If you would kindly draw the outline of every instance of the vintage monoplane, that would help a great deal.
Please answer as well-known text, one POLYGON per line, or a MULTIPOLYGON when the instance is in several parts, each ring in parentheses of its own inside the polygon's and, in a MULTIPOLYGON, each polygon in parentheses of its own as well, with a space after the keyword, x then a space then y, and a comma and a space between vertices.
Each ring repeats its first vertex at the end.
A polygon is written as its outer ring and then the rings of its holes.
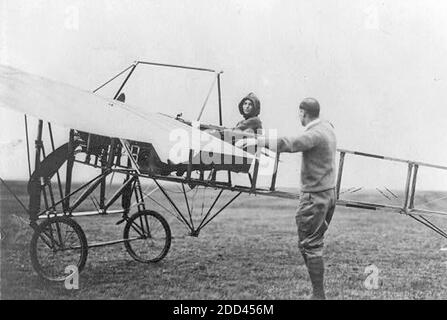
MULTIPOLYGON (((299 194, 276 190, 276 180, 280 157, 266 149, 244 150, 235 146, 235 141, 257 135, 224 127, 222 119, 221 86, 221 72, 209 69, 140 61, 136 61, 92 92, 85 91, 6 66, 0 66, 0 105, 24 113, 30 177, 28 184, 29 206, 25 205, 15 196, 29 215, 29 224, 34 231, 30 246, 31 261, 36 272, 45 279, 59 281, 66 279, 65 266, 74 265, 81 271, 85 265, 89 248, 122 243, 133 259, 145 263, 157 262, 165 257, 171 246, 171 229, 165 218, 144 202, 147 198, 174 215, 188 230, 189 235, 198 236, 201 230, 243 193, 297 199, 299 194), (196 121, 183 120, 180 115, 172 116, 140 109, 126 103, 125 87, 136 68, 148 66, 185 69, 214 74, 213 83, 196 121), (89 244, 82 228, 74 219, 80 216, 113 214, 122 214, 117 224, 125 223, 122 239, 89 244), (195 188, 212 189, 219 191, 199 220, 193 219, 187 193, 195 188), (204 125, 199 122, 212 88, 217 84, 220 125, 204 125), (99 173, 91 180, 72 191, 73 169, 75 163, 97 169, 99 173), (34 169, 31 173, 27 115, 39 118, 35 145, 34 169), (260 163, 266 159, 273 162, 269 187, 257 187, 260 163), (67 142, 56 148, 51 123, 70 129, 67 142), (106 178, 120 173, 124 178, 122 185, 106 200, 106 178), (103 97, 96 92, 121 76, 125 77, 111 100, 103 97), (180 185, 187 212, 182 211, 171 196, 166 182, 180 185), (157 190, 161 191, 173 209, 168 209, 150 196, 157 190), (149 192, 143 191, 140 178, 152 179, 155 188, 149 192), (235 174, 248 176, 249 185, 237 185, 231 177, 235 174), (81 211, 77 209, 88 199, 92 199, 95 211, 81 211), (51 152, 43 144, 44 121, 48 123, 48 134, 51 152), (215 209, 224 191, 236 193, 215 209), (120 198, 122 209, 112 211, 112 205, 120 198), (90 197, 99 187, 99 200, 90 197)), ((427 167, 443 170, 447 167, 353 151, 339 149, 339 164, 336 188, 338 205, 372 210, 385 209, 407 215, 447 238, 447 233, 428 219, 428 215, 447 216, 447 212, 415 208, 415 197, 418 168, 427 167), (403 204, 391 205, 340 199, 340 193, 356 191, 349 189, 341 192, 344 161, 347 155, 361 156, 402 163, 407 166, 407 176, 404 187, 403 204)), ((388 196, 397 196, 387 189, 388 196)))

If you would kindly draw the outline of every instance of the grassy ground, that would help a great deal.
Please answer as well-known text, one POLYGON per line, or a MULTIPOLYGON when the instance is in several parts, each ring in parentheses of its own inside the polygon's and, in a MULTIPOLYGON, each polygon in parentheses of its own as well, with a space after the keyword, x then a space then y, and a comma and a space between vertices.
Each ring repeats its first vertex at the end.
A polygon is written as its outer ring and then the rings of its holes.
MULTIPOLYGON (((127 254, 122 244, 90 250, 86 267, 80 276, 80 288, 76 290, 65 290, 63 283, 46 283, 39 280, 31 266, 29 256, 29 242, 33 232, 15 216, 24 216, 13 198, 2 187, 1 192, 1 226, 6 235, 1 242, 1 266, 0 283, 2 299, 303 299, 310 293, 310 284, 305 266, 297 248, 297 237, 294 217, 296 201, 266 197, 242 196, 204 229, 198 238, 186 236, 186 230, 177 220, 160 210, 170 223, 173 234, 172 248, 165 259, 158 263, 148 265, 136 262, 127 254)), ((447 242, 435 233, 409 218, 391 213, 375 211, 363 211, 338 207, 326 237, 326 287, 330 299, 447 299, 447 252, 439 250, 447 246, 447 242), (379 269, 379 289, 367 290, 364 285, 366 277, 365 268, 373 264, 379 269)), ((112 215, 77 219, 85 231, 88 241, 117 239, 121 236, 123 227, 114 224, 120 217, 112 215)), ((13 183, 13 187, 22 199, 26 199, 25 184, 13 183)), ((365 200, 375 200, 376 195, 363 195, 365 200)), ((420 197, 429 198, 440 195, 425 193, 420 197)), ((439 222, 446 228, 446 220, 439 222)))

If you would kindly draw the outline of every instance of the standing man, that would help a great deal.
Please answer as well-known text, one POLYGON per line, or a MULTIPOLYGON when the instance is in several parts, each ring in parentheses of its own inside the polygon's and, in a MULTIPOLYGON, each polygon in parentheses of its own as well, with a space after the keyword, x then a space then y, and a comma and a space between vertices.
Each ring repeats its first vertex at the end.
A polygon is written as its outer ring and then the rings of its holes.
POLYGON ((282 137, 274 140, 261 137, 251 142, 247 141, 244 146, 255 144, 261 147, 266 147, 279 153, 284 152, 293 153, 302 151, 301 180, 301 191, 298 209, 296 215, 296 220, 298 231, 298 245, 308 270, 313 289, 312 299, 325 299, 324 284, 324 264, 323 257, 324 235, 332 218, 336 204, 335 183, 336 169, 335 171, 336 139, 333 127, 330 123, 319 118, 320 108, 318 101, 312 98, 305 98, 299 106, 299 116, 301 124, 305 127, 304 133, 295 137, 282 137))

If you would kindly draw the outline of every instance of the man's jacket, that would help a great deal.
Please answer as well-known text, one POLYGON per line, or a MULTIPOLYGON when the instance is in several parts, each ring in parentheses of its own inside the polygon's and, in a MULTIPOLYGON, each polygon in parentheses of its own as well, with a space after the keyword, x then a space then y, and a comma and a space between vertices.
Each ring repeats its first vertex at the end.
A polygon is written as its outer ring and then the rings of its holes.
POLYGON ((329 122, 318 120, 306 126, 304 133, 296 137, 283 137, 278 139, 278 152, 302 152, 301 177, 301 192, 318 192, 330 189, 335 187, 335 181, 336 171, 335 167, 336 147, 336 138, 333 127, 329 122))

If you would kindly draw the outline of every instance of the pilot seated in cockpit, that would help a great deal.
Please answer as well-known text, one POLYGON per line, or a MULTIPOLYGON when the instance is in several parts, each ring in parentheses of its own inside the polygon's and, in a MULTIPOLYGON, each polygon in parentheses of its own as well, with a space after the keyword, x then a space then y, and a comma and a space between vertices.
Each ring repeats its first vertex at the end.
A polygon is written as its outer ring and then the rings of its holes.
POLYGON ((259 117, 260 111, 260 102, 258 98, 255 94, 251 92, 245 97, 241 100, 238 106, 239 111, 244 118, 243 120, 239 121, 233 129, 236 130, 240 130, 245 132, 256 133, 261 133, 262 127, 262 123, 259 117))

